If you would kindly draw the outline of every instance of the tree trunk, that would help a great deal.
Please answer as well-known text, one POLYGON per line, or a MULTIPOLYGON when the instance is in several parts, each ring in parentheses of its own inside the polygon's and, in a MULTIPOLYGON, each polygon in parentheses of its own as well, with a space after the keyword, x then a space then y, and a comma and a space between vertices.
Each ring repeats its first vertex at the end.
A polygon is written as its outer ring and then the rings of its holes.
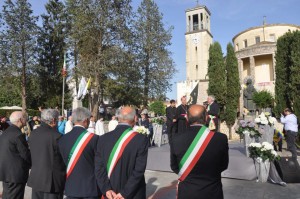
POLYGON ((232 140, 232 125, 229 125, 229 140, 232 140))
POLYGON ((22 57, 22 78, 21 82, 22 94, 22 111, 25 112, 26 112, 27 107, 26 104, 26 68, 25 51, 25 45, 22 45, 21 49, 22 57))
POLYGON ((147 53, 145 68, 144 86, 143 96, 144 94, 143 101, 143 106, 146 107, 147 107, 148 103, 149 93, 149 54, 147 53))

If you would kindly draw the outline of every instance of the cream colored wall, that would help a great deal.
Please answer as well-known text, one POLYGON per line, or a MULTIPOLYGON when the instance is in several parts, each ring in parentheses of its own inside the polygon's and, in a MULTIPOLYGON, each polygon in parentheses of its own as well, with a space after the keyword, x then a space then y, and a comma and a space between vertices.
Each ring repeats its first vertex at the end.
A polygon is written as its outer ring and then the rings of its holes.
POLYGON ((204 31, 196 33, 188 34, 185 36, 186 42, 186 68, 187 80, 194 80, 205 79, 207 73, 209 54, 209 48, 212 43, 212 37, 205 31, 204 31), (197 44, 196 45, 193 41, 193 37, 197 37, 199 40, 197 44), (196 65, 198 65, 198 69, 197 70, 196 65), (197 51, 196 49, 197 46, 197 51))
MULTIPOLYGON (((300 27, 297 27, 289 25, 272 25, 268 26, 266 25, 264 29, 265 34, 264 34, 263 33, 263 26, 256 28, 251 29, 242 33, 235 38, 234 39, 234 46, 236 47, 237 45, 238 44, 240 50, 246 47, 244 45, 244 40, 247 40, 248 46, 248 47, 256 44, 256 39, 255 41, 256 36, 260 36, 260 42, 264 41, 264 35, 265 35, 265 41, 271 41, 271 34, 275 34, 275 38, 276 40, 290 30, 291 31, 300 30, 300 27)), ((236 51, 237 49, 235 47, 235 49, 236 51)))
POLYGON ((259 83, 266 82, 274 81, 274 73, 273 66, 272 55, 266 55, 262 56, 259 56, 255 57, 255 83, 259 83))

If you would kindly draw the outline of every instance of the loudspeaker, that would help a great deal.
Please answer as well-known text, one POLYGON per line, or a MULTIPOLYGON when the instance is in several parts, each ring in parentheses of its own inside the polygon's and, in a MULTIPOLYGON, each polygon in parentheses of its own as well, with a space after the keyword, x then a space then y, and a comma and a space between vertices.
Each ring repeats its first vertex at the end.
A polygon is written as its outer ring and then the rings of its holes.
POLYGON ((275 161, 274 163, 279 175, 285 183, 300 183, 300 168, 299 164, 297 160, 290 157, 280 157, 282 158, 278 161, 275 161))

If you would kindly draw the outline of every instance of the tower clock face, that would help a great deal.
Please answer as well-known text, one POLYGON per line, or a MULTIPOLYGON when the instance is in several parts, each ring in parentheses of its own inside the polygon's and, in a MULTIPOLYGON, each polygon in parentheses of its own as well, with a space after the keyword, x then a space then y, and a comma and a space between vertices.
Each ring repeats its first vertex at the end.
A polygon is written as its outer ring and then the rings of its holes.
POLYGON ((192 38, 192 40, 194 44, 198 44, 199 42, 199 38, 195 35, 193 35, 192 38))

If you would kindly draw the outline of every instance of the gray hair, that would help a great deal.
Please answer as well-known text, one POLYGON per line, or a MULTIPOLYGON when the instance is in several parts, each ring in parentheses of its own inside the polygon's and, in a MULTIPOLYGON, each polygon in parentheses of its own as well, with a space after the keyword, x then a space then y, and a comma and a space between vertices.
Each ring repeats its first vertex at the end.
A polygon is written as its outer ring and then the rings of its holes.
POLYGON ((51 123, 54 118, 57 122, 59 116, 59 112, 55 109, 44 109, 41 113, 41 120, 46 123, 49 124, 51 123))
POLYGON ((12 124, 16 124, 19 120, 24 118, 25 120, 26 118, 26 114, 25 114, 20 111, 16 111, 14 112, 10 115, 9 119, 12 124))
POLYGON ((215 96, 213 95, 209 95, 208 98, 209 98, 213 101, 215 101, 215 96))
POLYGON ((92 114, 91 113, 87 108, 81 107, 79 107, 75 109, 72 112, 72 122, 75 123, 82 122, 87 119, 89 119, 92 114))
POLYGON ((135 109, 131 108, 131 111, 129 112, 122 111, 122 109, 118 109, 116 112, 116 117, 119 119, 117 120, 126 121, 134 121, 135 119, 136 113, 135 109))

